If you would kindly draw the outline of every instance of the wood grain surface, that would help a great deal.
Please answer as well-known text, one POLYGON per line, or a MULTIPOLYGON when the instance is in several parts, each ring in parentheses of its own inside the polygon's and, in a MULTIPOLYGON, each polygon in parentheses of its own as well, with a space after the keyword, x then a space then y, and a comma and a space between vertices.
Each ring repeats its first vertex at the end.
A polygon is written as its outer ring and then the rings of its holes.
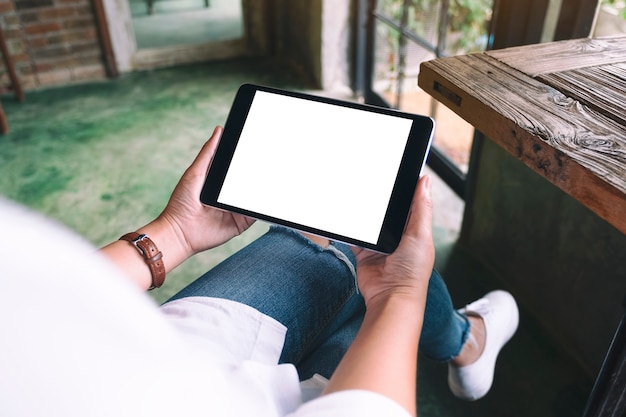
POLYGON ((573 98, 602 113, 622 125, 626 125, 626 63, 609 64, 582 68, 573 70, 544 74, 537 77, 537 79, 553 87, 568 96, 573 98))
MULTIPOLYGON (((524 163, 592 210, 621 231, 626 234, 626 128, 620 108, 624 93, 617 88, 611 93, 613 82, 601 71, 608 71, 622 78, 626 54, 621 54, 622 63, 616 62, 613 52, 603 51, 610 58, 597 60, 598 66, 578 66, 574 71, 558 64, 559 74, 544 70, 553 58, 544 58, 542 54, 554 54, 554 44, 546 46, 521 47, 487 53, 436 59, 422 64, 419 77, 419 86, 432 95, 524 163), (516 69, 513 64, 533 60, 532 66, 544 68, 541 78, 532 78, 523 71, 516 69), (607 88, 606 92, 593 94, 599 83, 607 88), (500 60, 501 55, 510 58, 506 64, 500 60), (595 85, 585 77, 595 76, 595 85), (526 60, 520 58, 525 49, 526 60)), ((569 49, 567 43, 557 42, 560 50, 578 51, 579 45, 588 43, 577 41, 569 49)), ((596 55, 595 49, 586 47, 591 57, 596 55)))
POLYGON ((619 37, 597 38, 587 38, 554 42, 540 44, 528 46, 520 46, 484 52, 488 55, 532 77, 545 73, 551 73, 593 66, 624 62, 626 55, 626 37, 620 35, 619 37))

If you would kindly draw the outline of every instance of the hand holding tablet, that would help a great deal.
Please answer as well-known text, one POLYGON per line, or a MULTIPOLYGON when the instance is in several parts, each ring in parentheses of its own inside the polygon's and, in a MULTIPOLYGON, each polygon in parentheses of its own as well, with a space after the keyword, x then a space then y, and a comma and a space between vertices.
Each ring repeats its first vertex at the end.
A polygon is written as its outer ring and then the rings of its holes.
POLYGON ((431 118, 365 105, 247 84, 238 90, 213 161, 199 199, 205 204, 384 253, 391 253, 397 246, 402 235, 413 194, 432 141, 434 123, 431 118))

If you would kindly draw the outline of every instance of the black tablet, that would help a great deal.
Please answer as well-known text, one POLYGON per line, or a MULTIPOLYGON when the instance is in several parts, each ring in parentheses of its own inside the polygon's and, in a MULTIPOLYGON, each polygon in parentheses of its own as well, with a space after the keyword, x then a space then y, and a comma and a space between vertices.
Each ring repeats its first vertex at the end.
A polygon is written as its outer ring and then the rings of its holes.
POLYGON ((239 87, 226 122, 222 136, 199 199, 205 204, 346 243, 390 254, 397 246, 403 232, 414 191, 429 150, 433 135, 434 121, 428 117, 382 108, 249 84, 239 87))

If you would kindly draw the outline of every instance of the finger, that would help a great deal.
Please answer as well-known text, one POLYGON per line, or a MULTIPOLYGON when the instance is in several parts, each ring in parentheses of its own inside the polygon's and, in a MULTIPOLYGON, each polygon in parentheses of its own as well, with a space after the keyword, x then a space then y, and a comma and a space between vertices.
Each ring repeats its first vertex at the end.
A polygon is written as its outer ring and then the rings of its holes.
POLYGON ((406 234, 416 237, 423 234, 432 235, 432 214, 433 208, 431 192, 432 184, 431 178, 427 175, 426 175, 419 179, 418 185, 414 194, 409 217, 406 229, 406 234))
POLYGON ((358 262, 368 255, 369 250, 356 246, 350 246, 350 248, 358 262))
POLYGON ((199 153, 191 165, 189 169, 195 173, 205 175, 208 171, 208 169, 212 161, 215 151, 220 140, 223 129, 221 126, 216 126, 209 140, 204 144, 199 153))

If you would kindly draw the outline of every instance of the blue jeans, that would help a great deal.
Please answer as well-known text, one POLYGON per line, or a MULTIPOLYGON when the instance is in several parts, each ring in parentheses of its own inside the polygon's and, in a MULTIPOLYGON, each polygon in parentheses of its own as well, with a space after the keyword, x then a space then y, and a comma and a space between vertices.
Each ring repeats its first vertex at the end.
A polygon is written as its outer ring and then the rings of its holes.
MULTIPOLYGON (((353 340, 362 322, 365 310, 363 299, 356 288, 355 257, 347 245, 335 243, 324 249, 299 233, 289 229, 272 226, 268 232, 212 269, 175 295, 172 299, 194 296, 205 296, 229 299, 246 304, 277 320, 288 328, 280 362, 293 364, 297 367, 301 380, 307 379, 317 373, 329 378, 353 340)), ((458 355, 468 335, 469 325, 467 318, 454 310, 447 288, 437 272, 433 271, 429 284, 425 316, 420 343, 420 353, 435 360, 446 361, 458 355)))

